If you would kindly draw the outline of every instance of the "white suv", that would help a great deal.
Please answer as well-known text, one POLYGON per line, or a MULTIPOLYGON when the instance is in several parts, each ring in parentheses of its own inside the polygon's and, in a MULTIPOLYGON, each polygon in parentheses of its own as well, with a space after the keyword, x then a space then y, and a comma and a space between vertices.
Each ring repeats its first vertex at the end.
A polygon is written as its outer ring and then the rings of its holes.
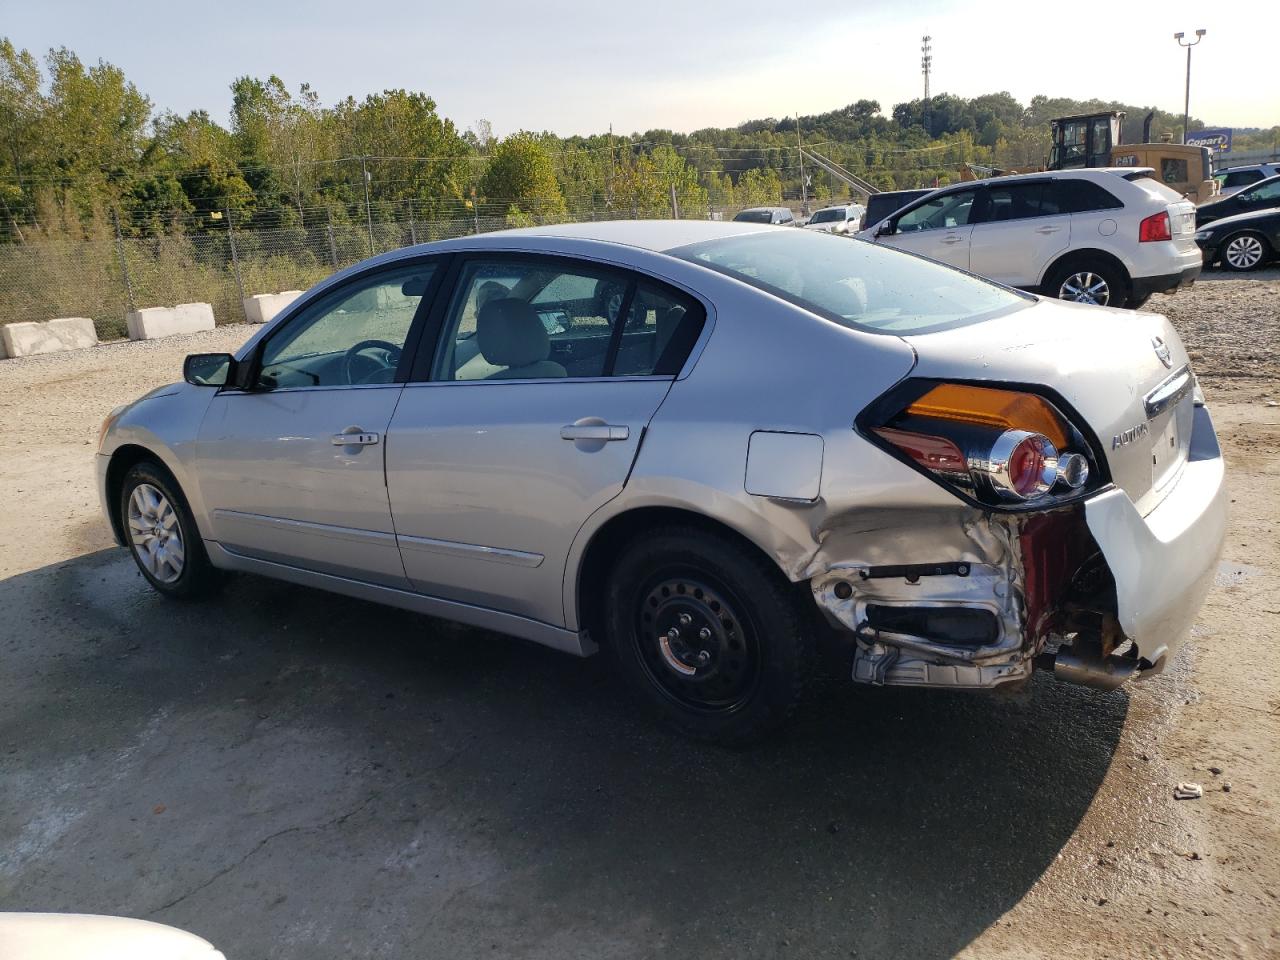
POLYGON ((859 204, 846 204, 824 207, 816 211, 804 225, 804 229, 833 233, 848 233, 855 232, 861 227, 862 219, 866 212, 866 208, 859 204))
POLYGON ((1109 306, 1138 308, 1155 292, 1171 292, 1196 280, 1202 268, 1202 258, 1195 240, 1195 205, 1152 177, 1149 168, 1098 168, 1003 177, 955 185, 929 194, 857 236, 920 254, 995 280, 1066 300, 1109 306))

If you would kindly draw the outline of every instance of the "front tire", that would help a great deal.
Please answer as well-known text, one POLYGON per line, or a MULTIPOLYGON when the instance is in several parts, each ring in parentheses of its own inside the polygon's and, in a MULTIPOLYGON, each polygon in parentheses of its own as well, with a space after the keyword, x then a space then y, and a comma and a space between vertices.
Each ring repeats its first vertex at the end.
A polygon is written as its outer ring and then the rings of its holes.
POLYGON ((1228 237, 1220 247, 1220 258, 1223 269, 1232 272, 1248 272, 1259 269, 1266 262, 1269 250, 1266 240, 1256 233, 1243 232, 1228 237))
POLYGON ((1098 260, 1080 260, 1056 268, 1046 284, 1046 293, 1061 300, 1101 306, 1124 307, 1127 301, 1129 289, 1128 279, 1121 270, 1107 262, 1098 260))
POLYGON ((166 471, 153 462, 143 461, 130 468, 123 480, 119 503, 121 526, 131 553, 140 571, 155 590, 168 597, 180 599, 194 599, 211 594, 221 583, 220 572, 210 563, 197 527, 178 485, 166 471))
POLYGON ((791 586, 766 559, 721 534, 669 526, 645 534, 626 547, 610 575, 607 586, 606 647, 624 681, 659 716, 691 738, 728 745, 742 745, 759 740, 789 720, 800 703, 814 658, 813 642, 791 586))

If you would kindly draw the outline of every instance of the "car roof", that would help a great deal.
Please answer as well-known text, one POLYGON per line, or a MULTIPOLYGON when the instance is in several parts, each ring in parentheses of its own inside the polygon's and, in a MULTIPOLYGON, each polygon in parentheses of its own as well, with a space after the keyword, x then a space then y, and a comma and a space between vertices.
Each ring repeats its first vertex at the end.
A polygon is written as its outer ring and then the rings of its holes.
MULTIPOLYGON (((527 237, 588 240, 661 252, 703 241, 758 232, 770 226, 761 224, 732 221, 689 220, 617 220, 609 221, 570 223, 500 231, 462 238, 458 241, 490 240, 493 246, 505 245, 506 240, 527 237)), ((754 208, 768 210, 780 208, 754 208)))

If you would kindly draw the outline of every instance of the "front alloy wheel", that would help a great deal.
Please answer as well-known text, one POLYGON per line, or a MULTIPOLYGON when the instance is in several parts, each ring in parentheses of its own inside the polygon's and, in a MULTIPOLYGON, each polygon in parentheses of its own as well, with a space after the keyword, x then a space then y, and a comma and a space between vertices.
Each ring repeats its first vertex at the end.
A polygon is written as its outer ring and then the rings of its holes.
POLYGON ((150 483, 139 483, 132 491, 128 504, 128 521, 129 535, 139 563, 160 583, 169 584, 179 580, 185 564, 185 549, 176 511, 163 493, 150 483))
POLYGON ((1111 287, 1106 278, 1092 271, 1080 270, 1069 275, 1062 281, 1058 293, 1059 299, 1075 302, 1103 306, 1110 305, 1113 295, 1111 287))
POLYGON ((1256 269, 1261 263, 1266 252, 1261 238, 1251 234, 1242 234, 1230 239, 1223 249, 1222 258, 1224 266, 1233 271, 1244 272, 1256 269))
POLYGON ((141 573, 157 591, 168 597, 190 599, 208 595, 220 585, 221 575, 211 564, 195 523, 180 489, 171 474, 154 462, 144 461, 128 468, 118 493, 119 527, 141 573))

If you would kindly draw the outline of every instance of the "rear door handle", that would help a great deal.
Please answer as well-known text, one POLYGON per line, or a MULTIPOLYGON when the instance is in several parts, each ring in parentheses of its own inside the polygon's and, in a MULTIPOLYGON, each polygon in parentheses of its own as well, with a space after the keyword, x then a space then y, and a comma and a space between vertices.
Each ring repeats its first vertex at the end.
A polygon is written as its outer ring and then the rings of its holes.
POLYGON ((1047 225, 1036 228, 1035 232, 1039 234, 1046 235, 1058 232, 1061 228, 1057 226, 1049 226, 1047 225))
POLYGON ((615 425, 604 423, 592 423, 588 424, 576 423, 560 427, 560 435, 562 439, 574 441, 581 440, 614 441, 626 441, 629 437, 629 427, 625 425, 615 425))
POLYGON ((378 444, 380 437, 378 433, 364 431, 358 428, 347 428, 344 432, 333 435, 332 444, 336 446, 362 446, 378 444))
POLYGON ((964 238, 953 234, 943 238, 942 242, 944 243, 951 244, 963 242, 964 238))

